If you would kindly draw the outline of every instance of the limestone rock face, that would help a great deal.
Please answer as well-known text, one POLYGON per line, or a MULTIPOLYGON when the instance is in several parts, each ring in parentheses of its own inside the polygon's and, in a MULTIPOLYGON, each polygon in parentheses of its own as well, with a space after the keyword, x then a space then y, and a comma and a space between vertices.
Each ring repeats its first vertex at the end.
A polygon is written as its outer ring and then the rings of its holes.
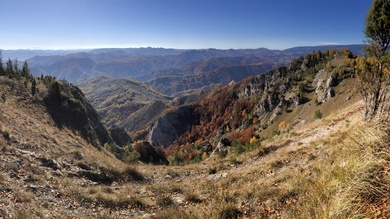
POLYGON ((173 143, 176 138, 180 135, 186 132, 195 124, 199 122, 199 119, 195 112, 193 106, 183 106, 176 109, 166 113, 166 114, 159 118, 157 122, 153 127, 149 135, 148 141, 153 143, 154 146, 162 146, 166 147, 173 143))
POLYGON ((323 69, 318 72, 313 82, 313 86, 316 88, 315 91, 317 95, 317 100, 319 103, 323 103, 335 95, 334 90, 333 92, 332 86, 334 86, 336 82, 335 81, 326 70, 323 69))

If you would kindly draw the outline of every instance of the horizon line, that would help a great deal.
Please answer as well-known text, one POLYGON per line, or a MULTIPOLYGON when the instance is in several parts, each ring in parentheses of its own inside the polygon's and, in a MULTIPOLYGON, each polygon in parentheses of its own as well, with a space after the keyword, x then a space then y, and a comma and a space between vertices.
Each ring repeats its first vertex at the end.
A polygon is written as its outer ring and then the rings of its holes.
POLYGON ((34 48, 18 48, 4 49, 0 48, 0 51, 39 51, 37 50, 46 51, 88 51, 102 49, 149 49, 147 48, 154 49, 162 49, 183 50, 207 50, 211 49, 222 50, 254 50, 258 49, 279 50, 285 50, 294 48, 305 47, 310 47, 331 46, 341 46, 362 45, 367 45, 363 43, 348 44, 328 43, 329 44, 307 45, 303 45, 290 47, 282 49, 276 49, 264 47, 250 48, 218 48, 214 47, 204 48, 184 48, 162 47, 145 46, 135 47, 101 47, 79 48, 38 48, 40 47, 34 48))

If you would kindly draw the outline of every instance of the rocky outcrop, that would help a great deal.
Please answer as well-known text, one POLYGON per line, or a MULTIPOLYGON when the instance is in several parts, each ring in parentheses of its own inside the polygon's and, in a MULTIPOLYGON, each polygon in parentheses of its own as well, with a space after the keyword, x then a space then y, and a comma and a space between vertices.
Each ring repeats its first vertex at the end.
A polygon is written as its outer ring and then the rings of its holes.
POLYGON ((110 129, 110 133, 113 140, 119 147, 123 147, 129 144, 132 140, 130 136, 126 133, 125 129, 121 128, 112 128, 114 129, 110 129))
POLYGON ((96 147, 101 146, 105 143, 111 143, 112 139, 108 133, 106 128, 101 122, 100 118, 93 106, 89 103, 81 91, 75 86, 62 82, 55 81, 50 87, 48 94, 44 99, 45 106, 56 124, 60 128, 67 127, 76 131, 79 131, 84 138, 90 143, 96 147))
POLYGON ((157 122, 153 127, 149 135, 148 141, 152 143, 155 146, 161 146, 166 147, 173 143, 176 138, 180 135, 186 132, 195 124, 199 123, 199 118, 194 111, 193 106, 183 106, 168 112, 166 114, 159 118, 157 122))
POLYGON ((210 155, 211 156, 213 156, 217 154, 221 151, 223 151, 227 150, 227 146, 231 146, 231 142, 227 139, 226 138, 222 138, 217 145, 215 149, 210 155))
POLYGON ((313 82, 313 86, 316 88, 315 91, 317 95, 317 99, 318 103, 323 103, 335 95, 335 94, 332 88, 335 84, 335 81, 326 70, 322 69, 317 73, 313 82))

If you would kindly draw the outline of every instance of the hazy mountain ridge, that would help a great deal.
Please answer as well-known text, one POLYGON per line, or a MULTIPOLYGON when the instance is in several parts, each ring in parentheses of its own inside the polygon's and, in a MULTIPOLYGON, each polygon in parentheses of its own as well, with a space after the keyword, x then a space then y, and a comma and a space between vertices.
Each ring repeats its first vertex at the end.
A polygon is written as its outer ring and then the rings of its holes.
POLYGON ((194 75, 187 75, 180 77, 158 77, 154 79, 147 82, 150 86, 154 87, 164 93, 172 95, 179 92, 195 89, 214 84, 219 84, 223 86, 228 84, 233 81, 239 81, 247 77, 261 74, 270 70, 274 67, 272 63, 268 63, 260 64, 262 63, 254 65, 230 66, 219 67, 214 70, 209 72, 201 73, 194 75))
POLYGON ((252 56, 240 56, 236 57, 220 57, 205 59, 187 64, 179 67, 161 70, 153 72, 147 75, 140 76, 135 79, 142 81, 147 81, 159 78, 160 77, 178 77, 188 75, 199 74, 213 71, 221 67, 237 66, 244 65, 251 65, 263 63, 274 63, 275 66, 279 64, 281 65, 286 63, 280 63, 275 59, 271 57, 264 58, 260 57, 252 56))
POLYGON ((4 50, 0 48, 1 54, 2 52, 3 59, 8 59, 8 58, 12 59, 16 58, 20 61, 23 61, 31 58, 37 56, 60 56, 77 53, 85 51, 89 51, 87 50, 81 50, 83 49, 77 50, 47 50, 41 49, 43 50, 36 49, 32 49, 24 50, 26 49, 12 50, 4 50))
POLYGON ((160 70, 181 67, 190 63, 212 58, 223 57, 236 57, 251 56, 263 58, 263 60, 269 60, 273 63, 285 63, 305 53, 309 50, 325 50, 333 47, 340 48, 344 47, 353 49, 353 52, 361 53, 362 45, 344 45, 331 46, 301 47, 284 50, 269 50, 264 48, 256 49, 220 50, 216 49, 198 50, 176 50, 156 48, 145 48, 137 53, 137 49, 128 49, 134 52, 126 53, 126 49, 110 49, 94 50, 94 52, 80 53, 67 55, 54 58, 50 57, 36 57, 29 59, 32 71, 37 77, 41 74, 45 74, 53 76, 60 79, 66 79, 72 82, 80 78, 91 77, 102 75, 113 77, 135 77, 139 78, 160 70), (83 68, 84 62, 93 63, 93 67, 83 68), (80 62, 74 59, 82 59, 80 62))

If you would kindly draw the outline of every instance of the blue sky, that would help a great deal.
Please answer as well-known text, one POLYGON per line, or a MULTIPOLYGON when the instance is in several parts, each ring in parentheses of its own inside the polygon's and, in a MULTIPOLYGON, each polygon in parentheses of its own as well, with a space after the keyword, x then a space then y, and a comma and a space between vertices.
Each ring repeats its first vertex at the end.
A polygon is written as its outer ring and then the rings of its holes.
POLYGON ((257 48, 283 49, 298 46, 308 46, 328 44, 360 44, 364 39, 363 29, 365 17, 373 0, 0 0, 0 19, 2 23, 0 35, 0 49, 65 49, 123 47, 156 47, 194 49, 205 48, 216 48, 220 49, 257 48))

